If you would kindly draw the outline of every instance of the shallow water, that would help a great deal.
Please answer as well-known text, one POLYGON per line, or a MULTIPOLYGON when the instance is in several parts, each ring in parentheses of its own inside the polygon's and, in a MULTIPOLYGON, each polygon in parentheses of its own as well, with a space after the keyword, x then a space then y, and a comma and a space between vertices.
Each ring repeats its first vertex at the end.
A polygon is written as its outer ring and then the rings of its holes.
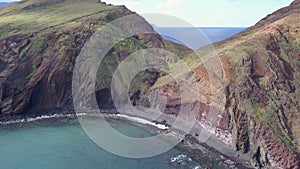
MULTIPOLYGON (((200 165, 187 155, 177 148, 175 148, 159 156, 143 159, 132 159, 120 157, 112 154, 102 149, 90 140, 76 120, 72 119, 54 119, 50 120, 48 119, 39 121, 27 123, 20 123, 0 126, 0 168, 3 169, 165 169, 182 168, 186 169, 201 168, 200 165)), ((154 134, 156 132, 127 123, 115 120, 111 120, 110 123, 114 128, 127 135, 134 137, 148 137, 154 134)))

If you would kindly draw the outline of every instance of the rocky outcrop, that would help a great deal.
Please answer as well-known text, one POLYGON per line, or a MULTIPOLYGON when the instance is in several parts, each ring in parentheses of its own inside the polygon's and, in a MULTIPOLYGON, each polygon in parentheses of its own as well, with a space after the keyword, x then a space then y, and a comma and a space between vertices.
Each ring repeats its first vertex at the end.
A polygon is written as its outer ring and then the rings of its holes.
MULTIPOLYGON (((72 79, 75 60, 84 45, 97 30, 107 23, 113 20, 134 13, 122 6, 114 6, 93 0, 87 2, 68 0, 63 1, 51 0, 35 2, 36 1, 23 1, 3 10, 1 15, 4 26, 3 29, 9 29, 8 33, 0 34, 0 118, 4 119, 8 118, 26 116, 35 116, 41 113, 56 113, 73 110, 72 89, 72 79), (45 16, 51 17, 45 20, 38 21, 33 25, 31 25, 32 20, 23 22, 29 27, 23 28, 6 25, 5 17, 9 15, 21 15, 25 12, 30 13, 34 13, 39 6, 43 7, 40 12, 45 16), (54 6, 57 14, 63 10, 70 18, 59 15, 51 18, 53 12, 46 9, 54 6), (89 9, 88 11, 82 10, 75 10, 76 6, 89 9), (7 14, 7 10, 15 12, 12 14, 7 14), (57 22, 54 17, 61 17, 57 22)), ((108 103, 100 105, 109 107, 111 102, 110 95, 110 81, 113 73, 119 63, 130 54, 139 49, 159 47, 164 48, 164 42, 160 36, 156 34, 147 34, 145 35, 139 35, 126 39, 115 46, 109 52, 104 60, 112 64, 102 65, 98 72, 98 80, 96 86, 96 92, 99 103, 108 103)), ((142 82, 147 81, 148 84, 140 84, 141 88, 146 85, 151 85, 156 79, 160 75, 150 71, 144 74, 142 82)), ((142 92, 135 88, 133 93, 142 92)), ((150 25, 144 21, 145 24, 152 29, 150 25)), ((137 25, 130 25, 137 27, 137 25)))
POLYGON ((226 73, 230 73, 229 88, 229 92, 226 109, 229 116, 229 123, 233 139, 233 145, 236 150, 244 152, 250 152, 252 165, 258 168, 297 168, 300 166, 299 149, 299 91, 299 61, 300 51, 299 34, 300 28, 298 22, 300 15, 300 5, 299 0, 293 2, 290 6, 279 10, 263 19, 259 23, 231 39, 217 44, 217 48, 220 52, 221 57, 226 57, 231 69, 226 73))
MULTIPOLYGON (((189 81, 198 84, 201 97, 201 107, 199 110, 198 122, 204 127, 210 129, 210 131, 224 141, 231 144, 235 150, 250 154, 252 165, 256 168, 299 168, 300 164, 299 129, 300 120, 299 111, 299 105, 300 64, 299 60, 300 56, 300 29, 298 21, 300 16, 300 1, 296 0, 289 6, 281 9, 269 15, 253 26, 233 37, 221 42, 214 44, 222 63, 218 66, 218 62, 212 62, 208 61, 200 64, 194 69, 189 81), (226 104, 222 104, 222 99, 218 98, 213 98, 213 93, 209 89, 211 85, 216 89, 216 92, 226 96, 226 104), (227 142, 229 136, 232 142, 227 142), (217 79, 212 75, 217 74, 217 79), (214 117, 212 121, 209 117, 214 117), (214 115, 207 114, 207 112, 211 113, 214 115), (222 69, 218 68, 222 65, 222 69)), ((159 78, 155 86, 164 91, 166 96, 170 97, 167 107, 172 112, 178 111, 180 103, 180 91, 174 87, 175 82, 166 84, 162 83, 163 78, 159 78)), ((198 51, 201 56, 208 56, 212 54, 206 52, 207 48, 205 47, 198 51)))

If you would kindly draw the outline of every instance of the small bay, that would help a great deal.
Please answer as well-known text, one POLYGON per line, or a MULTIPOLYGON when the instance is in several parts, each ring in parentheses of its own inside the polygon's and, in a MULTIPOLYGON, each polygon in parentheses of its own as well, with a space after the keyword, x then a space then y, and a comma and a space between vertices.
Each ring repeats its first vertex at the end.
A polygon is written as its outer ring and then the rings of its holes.
MULTIPOLYGON (((94 143, 85 133, 76 119, 70 118, 47 119, 30 122, 10 124, 0 126, 0 160, 1 168, 6 169, 172 169, 177 168, 192 169, 196 168, 199 169, 203 168, 195 161, 188 154, 176 147, 161 155, 154 157, 142 159, 133 159, 116 156, 104 150, 94 143)), ((158 131, 118 120, 109 120, 110 125, 123 134, 133 137, 148 137, 155 134, 158 131)), ((215 168, 220 168, 216 166, 215 168)))

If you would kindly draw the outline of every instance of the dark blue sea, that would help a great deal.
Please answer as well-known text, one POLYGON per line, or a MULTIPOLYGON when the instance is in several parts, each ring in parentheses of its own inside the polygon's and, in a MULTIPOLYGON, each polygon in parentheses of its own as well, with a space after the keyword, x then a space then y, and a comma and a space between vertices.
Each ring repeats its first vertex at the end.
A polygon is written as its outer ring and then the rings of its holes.
POLYGON ((196 50, 203 46, 211 44, 215 42, 221 41, 226 39, 246 29, 245 27, 200 27, 196 28, 184 27, 156 27, 154 26, 155 31, 159 33, 164 39, 175 42, 176 43, 182 44, 196 50), (195 36, 195 31, 196 33, 199 36, 195 36), (184 41, 188 41, 185 44, 184 41))

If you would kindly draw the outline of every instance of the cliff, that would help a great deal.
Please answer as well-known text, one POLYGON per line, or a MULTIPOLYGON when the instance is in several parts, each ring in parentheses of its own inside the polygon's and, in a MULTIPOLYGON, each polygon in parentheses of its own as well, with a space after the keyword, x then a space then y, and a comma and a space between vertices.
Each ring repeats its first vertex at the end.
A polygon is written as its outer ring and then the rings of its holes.
MULTIPOLYGON (((235 150, 250 154, 252 165, 256 168, 299 168, 300 164, 300 144, 299 127, 300 123, 299 112, 299 104, 300 64, 299 60, 300 54, 300 27, 299 23, 300 13, 300 1, 296 0, 289 6, 281 9, 269 15, 250 28, 226 40, 214 44, 215 49, 219 55, 211 56, 211 46, 201 48, 197 51, 204 59, 209 57, 209 60, 194 67, 193 73, 190 77, 190 81, 199 85, 199 93, 202 97, 198 120, 201 125, 211 130, 212 134, 227 142, 232 139, 232 145, 235 150), (215 91, 220 98, 215 97, 214 92, 215 91), (209 90, 210 86, 214 88, 214 91, 209 90), (223 95, 226 98, 224 102, 223 95), (214 118, 208 119, 209 116, 214 118)), ((167 107, 173 111, 178 111, 180 100, 179 89, 175 87, 176 83, 171 80, 167 85, 162 81, 168 77, 160 77, 153 88, 159 88, 165 91, 165 95, 171 95, 173 101, 169 103, 167 107)))
POLYGON ((300 167, 299 158, 300 145, 299 134, 299 79, 300 34, 299 35, 300 27, 299 23, 300 13, 300 1, 296 0, 289 6, 281 9, 269 15, 260 21, 253 27, 227 41, 217 44, 220 55, 229 63, 228 74, 230 74, 228 87, 229 93, 227 97, 227 102, 226 109, 229 116, 229 122, 233 137, 234 145, 235 149, 244 152, 250 152, 253 165, 258 168, 268 167, 281 168, 296 168, 300 167))
MULTIPOLYGON (((75 0, 25 0, 8 7, 0 9, 0 23, 1 27, 0 32, 0 115, 1 119, 19 118, 25 116, 36 116, 41 114, 65 112, 66 111, 73 111, 72 90, 72 78, 75 61, 85 43, 89 40, 92 35, 103 27, 107 23, 113 20, 133 13, 123 6, 112 6, 96 0, 81 1, 75 0)), ((101 66, 98 72, 98 78, 95 91, 100 105, 99 106, 103 108, 111 108, 110 87, 110 81, 113 73, 119 63, 130 54, 140 49, 155 47, 163 48, 167 48, 176 52, 189 53, 190 50, 181 46, 182 51, 175 49, 180 45, 166 45, 159 35, 154 33, 146 35, 139 35, 125 39, 112 48, 104 59, 104 63, 109 63, 101 66)), ((155 81, 159 75, 153 71, 148 71, 132 85, 145 88, 155 81)), ((152 27, 146 21, 141 18, 148 29, 152 31, 152 27)), ((137 87, 133 91, 134 94, 138 89, 137 87)))

